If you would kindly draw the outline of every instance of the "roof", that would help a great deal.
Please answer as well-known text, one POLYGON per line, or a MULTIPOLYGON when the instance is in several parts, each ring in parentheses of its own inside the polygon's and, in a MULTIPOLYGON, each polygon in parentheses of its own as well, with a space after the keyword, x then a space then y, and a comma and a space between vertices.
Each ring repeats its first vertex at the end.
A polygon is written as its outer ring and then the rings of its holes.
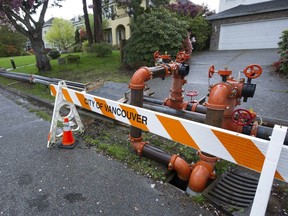
POLYGON ((52 23, 54 19, 54 17, 51 18, 47 21, 44 23, 44 26, 52 25, 52 23))
POLYGON ((268 1, 260 3, 251 4, 247 5, 239 5, 235 7, 207 17, 207 20, 214 20, 227 18, 243 16, 262 13, 272 12, 284 10, 288 10, 288 0, 271 0, 273 1, 268 1))

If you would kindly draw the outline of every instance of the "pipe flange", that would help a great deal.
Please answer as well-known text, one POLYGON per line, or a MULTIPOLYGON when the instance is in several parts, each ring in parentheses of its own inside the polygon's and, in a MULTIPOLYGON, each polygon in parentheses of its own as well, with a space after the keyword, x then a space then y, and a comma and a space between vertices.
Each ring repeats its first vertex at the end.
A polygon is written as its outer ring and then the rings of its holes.
POLYGON ((142 155, 143 149, 145 145, 149 143, 148 141, 144 142, 142 140, 143 137, 142 136, 138 138, 134 138, 130 136, 130 134, 128 135, 131 142, 133 148, 137 154, 137 155, 141 157, 142 155))
POLYGON ((174 166, 176 160, 179 156, 175 154, 174 153, 171 157, 170 161, 168 165, 168 170, 173 170, 174 166))

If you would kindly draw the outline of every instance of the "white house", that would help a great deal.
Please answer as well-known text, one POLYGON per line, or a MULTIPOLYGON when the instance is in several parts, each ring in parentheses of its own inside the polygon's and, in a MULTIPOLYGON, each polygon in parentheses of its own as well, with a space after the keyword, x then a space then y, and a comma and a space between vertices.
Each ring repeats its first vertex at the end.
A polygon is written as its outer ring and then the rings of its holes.
POLYGON ((278 48, 278 44, 282 31, 288 29, 288 0, 224 0, 220 0, 219 5, 219 13, 207 17, 207 20, 211 21, 212 25, 212 34, 210 44, 210 50, 226 50, 249 49, 257 49, 278 48))

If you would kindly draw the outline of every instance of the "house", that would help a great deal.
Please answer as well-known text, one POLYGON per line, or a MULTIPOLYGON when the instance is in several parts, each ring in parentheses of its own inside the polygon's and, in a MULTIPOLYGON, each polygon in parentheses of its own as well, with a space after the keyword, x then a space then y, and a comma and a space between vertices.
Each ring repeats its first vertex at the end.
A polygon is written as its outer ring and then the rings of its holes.
MULTIPOLYGON (((112 15, 112 19, 108 19, 108 23, 107 28, 103 29, 104 39, 105 41, 114 46, 119 46, 121 40, 126 40, 130 38, 131 37, 131 33, 130 24, 132 20, 131 14, 130 13, 129 8, 117 6, 117 2, 114 0, 110 1, 110 7, 112 15)), ((145 8, 147 7, 148 1, 144 0, 142 0, 141 6, 145 8)))
POLYGON ((278 48, 279 37, 281 36, 282 31, 288 29, 288 0, 224 0, 220 0, 219 7, 219 13, 213 15, 206 18, 212 23, 212 33, 210 43, 210 50, 227 50, 250 49, 255 49, 278 48))

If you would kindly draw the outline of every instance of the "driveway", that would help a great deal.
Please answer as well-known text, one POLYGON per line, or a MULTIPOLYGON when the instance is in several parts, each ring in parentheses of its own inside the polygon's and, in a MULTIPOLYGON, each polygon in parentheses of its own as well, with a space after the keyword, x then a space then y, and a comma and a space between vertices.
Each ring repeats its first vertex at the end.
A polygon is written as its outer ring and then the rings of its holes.
MULTIPOLYGON (((215 70, 223 69, 226 66, 232 70, 232 74, 236 79, 238 76, 238 72, 242 70, 250 64, 258 64, 263 68, 263 72, 261 76, 253 80, 252 83, 256 83, 257 86, 254 98, 249 98, 247 103, 242 103, 239 107, 247 109, 253 108, 258 114, 263 116, 288 120, 287 114, 288 102, 288 79, 281 75, 272 71, 270 65, 279 59, 277 52, 277 49, 264 49, 262 50, 248 50, 226 51, 209 51, 199 52, 192 54, 192 58, 190 60, 190 74, 186 77, 187 81, 187 84, 183 86, 185 91, 192 90, 198 90, 199 95, 192 99, 198 99, 207 95, 208 90, 208 70, 211 64, 215 64, 215 70)), ((172 80, 170 76, 163 81, 160 79, 153 79, 146 83, 151 87, 151 91, 155 91, 154 97, 163 99, 168 96, 172 80)), ((210 80, 210 83, 213 84, 221 80, 219 75, 215 74, 210 80)), ((185 97, 185 100, 190 100, 190 97, 185 97)), ((241 78, 246 76, 242 73, 241 78)))

